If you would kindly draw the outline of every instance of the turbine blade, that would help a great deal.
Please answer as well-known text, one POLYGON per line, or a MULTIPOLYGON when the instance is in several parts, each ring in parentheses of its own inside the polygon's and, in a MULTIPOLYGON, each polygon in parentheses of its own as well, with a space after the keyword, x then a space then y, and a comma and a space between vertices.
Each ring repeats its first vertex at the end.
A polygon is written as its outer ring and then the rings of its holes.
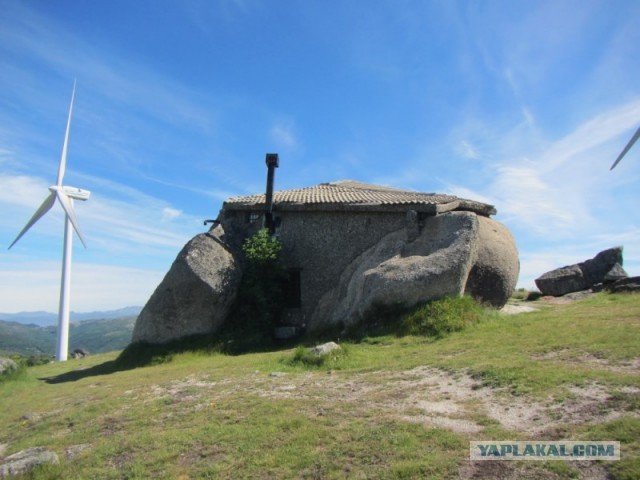
POLYGON ((55 202, 55 193, 51 192, 28 222, 26 225, 13 242, 9 247, 10 250, 24 234, 46 213, 49 211, 55 202))
POLYGON ((86 243, 82 234, 79 229, 72 202, 67 196, 66 194, 59 190, 56 190, 56 195, 62 207, 76 232, 82 243, 86 247, 86 243))
POLYGON ((65 136, 63 146, 59 168, 57 178, 56 185, 62 186, 62 183, 66 168, 67 149, 73 106, 75 96, 76 82, 74 79, 71 101, 69 110, 65 136))
POLYGON ((610 171, 613 170, 620 161, 640 137, 640 126, 631 139, 627 144, 623 150, 610 168, 610 171))

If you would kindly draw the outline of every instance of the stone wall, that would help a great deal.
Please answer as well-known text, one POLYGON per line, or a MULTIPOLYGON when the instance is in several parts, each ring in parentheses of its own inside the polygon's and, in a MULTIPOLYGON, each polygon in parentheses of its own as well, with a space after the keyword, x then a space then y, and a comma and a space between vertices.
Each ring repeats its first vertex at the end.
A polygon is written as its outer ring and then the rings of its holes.
MULTIPOLYGON (((407 222, 407 214, 395 212, 386 213, 366 212, 297 212, 293 211, 279 212, 275 211, 275 216, 280 219, 277 235, 284 245, 283 259, 287 267, 300 270, 302 309, 289 309, 287 313, 287 322, 300 325, 307 323, 322 296, 336 285, 337 280, 348 265, 357 257, 377 243, 389 233, 405 229, 407 222)), ((262 225, 262 218, 257 219, 254 223, 245 223, 245 212, 238 211, 233 215, 223 215, 223 227, 228 236, 241 244, 243 239, 255 232, 262 225)))

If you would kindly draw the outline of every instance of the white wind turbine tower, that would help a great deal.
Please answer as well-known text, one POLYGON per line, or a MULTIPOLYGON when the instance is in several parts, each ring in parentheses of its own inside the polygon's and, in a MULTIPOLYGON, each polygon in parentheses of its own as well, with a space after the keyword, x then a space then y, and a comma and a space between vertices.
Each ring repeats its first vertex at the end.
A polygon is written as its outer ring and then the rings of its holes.
POLYGON ((67 361, 70 303, 70 283, 73 227, 86 249, 86 244, 78 226, 73 206, 73 199, 84 201, 88 199, 90 195, 89 191, 73 187, 63 186, 62 182, 65 173, 68 141, 75 91, 75 82, 74 82, 65 135, 56 184, 49 187, 50 193, 10 246, 9 249, 43 216, 51 209, 57 199, 65 213, 65 223, 63 257, 60 295, 56 360, 61 361, 67 361))

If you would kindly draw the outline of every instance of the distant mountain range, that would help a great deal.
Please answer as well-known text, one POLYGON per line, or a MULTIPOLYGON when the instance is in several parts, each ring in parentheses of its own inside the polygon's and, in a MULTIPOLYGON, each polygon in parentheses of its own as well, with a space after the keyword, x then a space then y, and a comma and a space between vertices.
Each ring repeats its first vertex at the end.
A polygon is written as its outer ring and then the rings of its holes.
MULTIPOLYGON (((69 340, 70 352, 78 348, 82 348, 92 353, 100 353, 124 349, 130 342, 133 329, 137 315, 130 315, 117 318, 107 318, 92 320, 72 321, 70 325, 69 340)), ((27 324, 11 321, 0 320, 0 356, 15 354, 26 356, 54 355, 57 335, 57 327, 51 325, 39 326, 33 323, 27 324)))
MULTIPOLYGON (((50 326, 57 326, 58 314, 54 313, 39 311, 34 312, 4 313, 0 313, 0 321, 13 322, 25 325, 50 326)), ((135 306, 131 306, 115 310, 87 312, 84 313, 70 312, 70 322, 81 322, 91 320, 95 320, 114 319, 123 317, 138 316, 143 307, 135 306)))
MULTIPOLYGON (((136 319, 142 308, 138 307, 126 307, 118 310, 88 312, 84 313, 71 312, 70 317, 69 348, 71 352, 77 348, 82 348, 92 353, 100 353, 124 349, 130 342, 133 329, 136 319)), ((19 313, 0 313, 0 355, 18 354, 26 356, 54 355, 56 343, 58 314, 48 312, 21 312, 19 313)))

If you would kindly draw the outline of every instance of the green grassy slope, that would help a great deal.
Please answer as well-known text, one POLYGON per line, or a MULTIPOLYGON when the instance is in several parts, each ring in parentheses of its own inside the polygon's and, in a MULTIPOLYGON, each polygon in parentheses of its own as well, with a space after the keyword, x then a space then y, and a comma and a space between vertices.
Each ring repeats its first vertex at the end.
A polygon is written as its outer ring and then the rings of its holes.
POLYGON ((640 478, 640 295, 601 295, 568 305, 543 305, 539 312, 494 318, 437 340, 416 336, 367 338, 360 343, 346 345, 348 352, 316 368, 293 362, 295 350, 229 356, 205 351, 175 354, 167 362, 140 368, 117 368, 115 352, 75 361, 29 368, 26 378, 0 385, 0 443, 7 444, 6 455, 33 446, 47 446, 58 453, 62 463, 34 473, 33 478, 548 478, 640 478), (617 440, 623 443, 621 462, 468 462, 469 440, 549 439, 617 440), (531 419, 529 423, 509 423, 492 409, 497 403, 506 412, 538 408, 541 420, 531 419))

